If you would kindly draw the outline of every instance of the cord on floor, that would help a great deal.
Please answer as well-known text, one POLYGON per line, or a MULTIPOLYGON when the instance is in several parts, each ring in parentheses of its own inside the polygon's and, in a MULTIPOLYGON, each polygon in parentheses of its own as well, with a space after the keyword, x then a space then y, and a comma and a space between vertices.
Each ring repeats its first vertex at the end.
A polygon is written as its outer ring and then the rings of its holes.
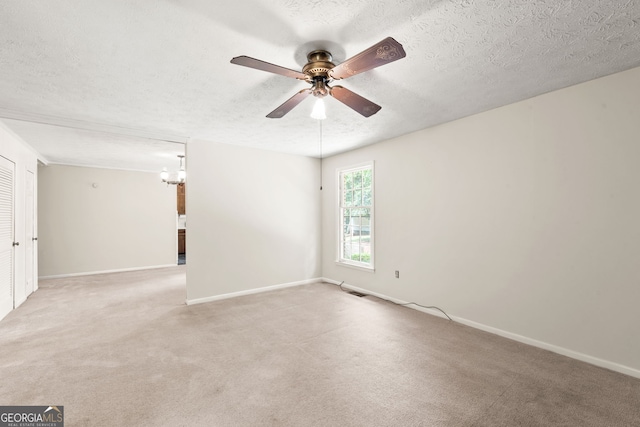
MULTIPOLYGON (((413 305, 421 307, 427 309, 435 309, 439 311, 446 316, 448 320, 453 321, 453 319, 443 310, 436 306, 425 306, 414 302, 402 303, 398 303, 394 301, 374 295, 370 294, 364 293, 365 296, 372 296, 379 299, 401 306, 406 306, 413 305)), ((352 291, 347 290, 343 287, 344 281, 342 281, 338 286, 342 291, 348 293, 352 291)), ((361 291, 357 293, 363 294, 361 291)))

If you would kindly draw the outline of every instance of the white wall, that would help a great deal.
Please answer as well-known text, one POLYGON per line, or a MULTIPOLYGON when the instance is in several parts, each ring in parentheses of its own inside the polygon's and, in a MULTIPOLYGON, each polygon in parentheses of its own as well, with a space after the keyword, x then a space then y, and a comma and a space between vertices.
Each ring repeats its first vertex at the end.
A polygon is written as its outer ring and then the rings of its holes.
POLYGON ((218 297, 246 293, 256 289, 298 282, 320 277, 320 219, 319 160, 242 147, 199 141, 190 141, 187 146, 187 175, 186 198, 188 218, 187 244, 188 248, 187 277, 187 300, 191 303, 214 299, 218 297))
POLYGON ((438 306, 457 318, 477 326, 640 377, 640 341, 638 337, 640 289, 640 68, 540 96, 539 97, 326 159, 324 163, 325 188, 323 192, 323 273, 325 277, 405 301, 438 306), (372 274, 336 265, 336 168, 370 160, 375 160, 376 271, 372 274), (400 279, 394 279, 394 270, 400 270, 400 279))
POLYGON ((160 182, 159 175, 152 173, 56 165, 39 167, 39 274, 43 277, 176 265, 177 243, 176 215, 177 211, 176 188, 160 182))

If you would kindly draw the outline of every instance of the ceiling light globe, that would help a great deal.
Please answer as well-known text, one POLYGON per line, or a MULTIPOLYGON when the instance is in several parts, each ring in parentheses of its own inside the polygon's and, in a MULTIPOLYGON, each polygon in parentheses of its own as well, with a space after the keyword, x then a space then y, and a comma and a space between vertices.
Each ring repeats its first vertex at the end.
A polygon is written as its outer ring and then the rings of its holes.
POLYGON ((315 103, 312 111, 310 116, 315 119, 322 120, 326 119, 326 115, 324 102, 322 98, 318 98, 315 103))

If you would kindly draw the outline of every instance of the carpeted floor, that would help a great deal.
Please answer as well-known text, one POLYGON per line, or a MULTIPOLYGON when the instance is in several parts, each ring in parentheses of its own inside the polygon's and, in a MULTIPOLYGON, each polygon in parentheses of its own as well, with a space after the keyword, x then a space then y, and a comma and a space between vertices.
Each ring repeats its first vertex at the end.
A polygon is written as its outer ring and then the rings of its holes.
POLYGON ((640 426, 640 379, 632 378, 371 297, 357 298, 330 284, 308 285, 193 306, 185 306, 185 266, 172 268, 41 281, 39 290, 0 323, 0 405, 64 405, 66 426, 554 426, 640 426))

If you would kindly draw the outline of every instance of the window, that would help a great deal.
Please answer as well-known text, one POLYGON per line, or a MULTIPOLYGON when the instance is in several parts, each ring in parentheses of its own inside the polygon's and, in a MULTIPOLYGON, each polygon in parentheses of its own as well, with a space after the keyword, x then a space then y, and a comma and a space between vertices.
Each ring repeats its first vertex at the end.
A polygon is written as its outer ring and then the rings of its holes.
POLYGON ((339 200, 339 262, 369 269, 374 269, 373 236, 374 231, 373 226, 373 161, 364 165, 338 170, 339 200))

